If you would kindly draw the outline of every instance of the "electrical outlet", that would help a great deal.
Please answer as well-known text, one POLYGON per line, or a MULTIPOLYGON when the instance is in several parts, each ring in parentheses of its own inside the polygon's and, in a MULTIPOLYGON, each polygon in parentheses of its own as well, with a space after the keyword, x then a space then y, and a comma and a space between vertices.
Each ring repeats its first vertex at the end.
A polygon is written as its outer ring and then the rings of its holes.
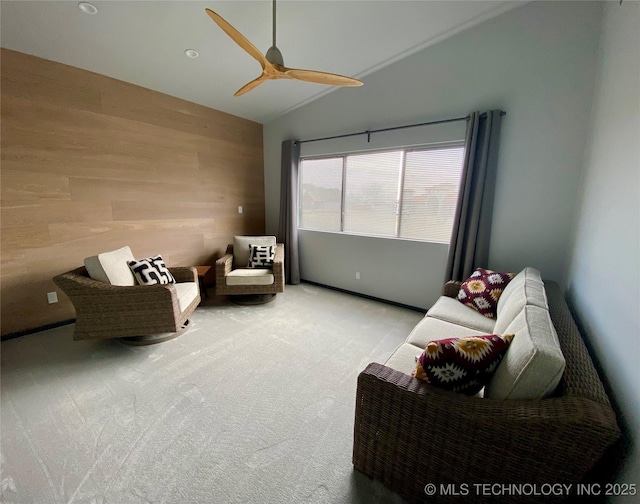
POLYGON ((53 304, 58 302, 58 299, 57 292, 54 291, 52 292, 47 293, 47 299, 49 304, 53 304))
POLYGON ((361 276, 360 272, 356 272, 355 275, 356 280, 360 280, 361 276))
POLYGON ((243 214, 243 208, 242 206, 238 206, 238 214, 243 214))

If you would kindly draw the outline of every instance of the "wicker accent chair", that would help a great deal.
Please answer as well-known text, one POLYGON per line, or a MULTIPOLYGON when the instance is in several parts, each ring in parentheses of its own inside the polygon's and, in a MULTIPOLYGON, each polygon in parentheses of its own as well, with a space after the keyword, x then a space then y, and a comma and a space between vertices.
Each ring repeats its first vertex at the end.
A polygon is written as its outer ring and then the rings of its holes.
POLYGON ((123 342, 135 345, 157 343, 171 339, 183 333, 188 328, 188 319, 200 302, 197 274, 194 267, 175 267, 169 268, 177 283, 160 285, 114 285, 91 278, 84 266, 57 276, 52 279, 71 300, 76 312, 76 321, 74 333, 74 340, 121 338, 123 342))
POLYGON ((215 262, 216 279, 216 294, 234 296, 238 301, 240 296, 246 298, 252 296, 254 300, 261 299, 263 303, 273 299, 277 293, 283 293, 285 289, 284 258, 284 245, 276 242, 276 238, 272 236, 234 236, 234 243, 227 246, 226 254, 215 262), (247 267, 250 253, 249 244, 256 245, 271 245, 276 247, 272 268, 266 269, 253 269, 247 267))
MULTIPOLYGON (((371 362, 358 377, 354 432, 353 463, 355 469, 382 482, 410 502, 551 502, 554 496, 524 494, 499 497, 484 495, 476 490, 480 484, 571 484, 573 491, 620 435, 615 415, 593 363, 557 284, 545 281, 550 314, 566 363, 564 374, 553 396, 540 400, 485 399, 443 390, 381 364, 371 362), (466 488, 468 494, 463 497, 443 494, 441 489, 447 485, 458 490, 466 488), (435 494, 424 491, 427 484, 435 484, 435 494)), ((446 286, 444 295, 457 294, 459 286, 446 286)))

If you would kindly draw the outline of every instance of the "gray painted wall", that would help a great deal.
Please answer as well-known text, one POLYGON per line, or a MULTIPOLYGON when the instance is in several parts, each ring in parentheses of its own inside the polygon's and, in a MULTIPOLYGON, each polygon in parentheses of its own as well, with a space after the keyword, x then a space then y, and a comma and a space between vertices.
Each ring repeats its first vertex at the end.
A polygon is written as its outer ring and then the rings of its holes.
MULTIPOLYGON (((635 445, 618 480, 623 483, 635 483, 640 486, 640 298, 640 2, 624 2, 621 7, 617 2, 606 5, 593 110, 583 181, 577 215, 575 241, 570 261, 567 285, 567 297, 601 364, 635 445)), ((638 502, 638 496, 626 499, 620 498, 621 502, 638 502)))
MULTIPOLYGON (((517 271, 528 265, 540 269, 545 277, 563 281, 568 260, 578 183, 581 169, 592 96, 602 6, 593 2, 532 2, 456 35, 364 78, 363 88, 337 90, 264 126, 266 215, 268 233, 277 231, 280 177, 280 143, 287 138, 302 139, 466 115, 469 111, 503 108, 508 114, 503 121, 489 268, 517 271)), ((442 248, 428 244, 396 243, 393 255, 361 254, 361 250, 385 249, 357 237, 319 235, 313 239, 306 235, 302 240, 303 276, 321 282, 371 295, 382 293, 390 300, 423 307, 440 292, 443 267, 442 248), (395 256, 408 259, 394 263, 395 278, 382 277, 354 286, 354 271, 383 271, 395 256), (328 275, 322 254, 306 249, 307 242, 347 260, 334 262, 332 274, 328 275), (405 280, 421 270, 429 270, 409 286, 405 280)))
POLYGON ((347 235, 301 230, 299 238, 300 247, 303 252, 300 257, 301 276, 303 279, 424 309, 429 307, 438 299, 444 279, 448 247, 442 244, 352 235, 347 235), (425 255, 432 259, 428 267, 411 267, 407 265, 420 265, 425 255), (355 279, 355 272, 360 272, 360 280, 355 279), (434 289, 425 289, 425 286, 438 286, 434 289))

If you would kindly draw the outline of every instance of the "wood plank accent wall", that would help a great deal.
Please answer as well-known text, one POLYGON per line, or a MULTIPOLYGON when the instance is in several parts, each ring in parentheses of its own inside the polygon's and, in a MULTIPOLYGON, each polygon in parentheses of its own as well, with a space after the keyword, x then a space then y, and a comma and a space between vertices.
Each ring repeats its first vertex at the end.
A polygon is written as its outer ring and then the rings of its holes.
POLYGON ((265 230, 262 125, 254 122, 90 72, 13 51, 1 49, 1 317, 2 335, 23 331, 76 317, 71 303, 56 287, 51 277, 81 265, 85 257, 129 245, 137 258, 161 253, 169 266, 211 264, 223 253, 234 234, 262 234, 265 230), (57 290, 60 303, 48 305, 46 293, 57 290), (243 215, 238 214, 238 205, 244 206, 243 215))

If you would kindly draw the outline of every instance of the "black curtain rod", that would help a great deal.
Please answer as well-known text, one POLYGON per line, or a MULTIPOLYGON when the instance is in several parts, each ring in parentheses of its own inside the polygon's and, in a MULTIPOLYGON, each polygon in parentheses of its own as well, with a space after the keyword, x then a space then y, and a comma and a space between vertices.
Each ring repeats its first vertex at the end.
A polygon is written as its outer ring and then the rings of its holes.
MULTIPOLYGON (((298 144, 320 141, 356 136, 363 135, 367 135, 367 142, 370 142, 370 136, 374 133, 384 132, 416 127, 462 121, 471 119, 469 114, 468 116, 449 119, 419 123, 407 125, 371 130, 367 130, 360 132, 339 135, 327 137, 312 139, 297 141, 298 144)), ((501 111, 500 115, 505 116, 507 112, 501 111)))

